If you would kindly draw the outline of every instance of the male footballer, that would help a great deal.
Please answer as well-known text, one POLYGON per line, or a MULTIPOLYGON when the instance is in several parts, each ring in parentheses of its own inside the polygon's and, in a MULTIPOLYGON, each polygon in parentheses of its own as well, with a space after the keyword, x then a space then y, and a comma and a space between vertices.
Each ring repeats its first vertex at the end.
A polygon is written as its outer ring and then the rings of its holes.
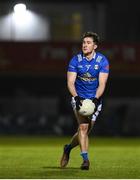
POLYGON ((81 170, 88 170, 90 166, 90 163, 88 155, 88 145, 89 147, 88 139, 88 135, 96 120, 102 108, 102 97, 105 90, 106 85, 109 73, 109 63, 106 57, 102 54, 96 51, 99 41, 99 37, 96 33, 92 32, 85 32, 82 37, 82 51, 76 55, 70 60, 67 73, 67 83, 68 89, 72 97, 72 101, 71 102, 74 112, 76 118, 78 123, 78 129, 72 138, 70 143, 65 145, 64 148, 62 157, 60 163, 61 168, 64 168, 68 164, 71 150, 75 147, 79 145, 81 152, 80 154, 83 160, 81 166, 81 170), (78 112, 82 103, 83 99, 91 99, 95 105, 94 113, 90 116, 83 116, 78 112))

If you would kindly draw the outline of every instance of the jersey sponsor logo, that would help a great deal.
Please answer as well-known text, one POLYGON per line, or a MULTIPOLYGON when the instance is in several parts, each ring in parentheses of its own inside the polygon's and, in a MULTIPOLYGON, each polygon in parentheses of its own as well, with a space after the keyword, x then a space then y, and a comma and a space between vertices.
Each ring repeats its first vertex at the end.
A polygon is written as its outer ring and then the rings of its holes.
POLYGON ((84 77, 78 76, 79 79, 85 81, 94 81, 98 78, 90 77, 84 77))
POLYGON ((83 55, 79 54, 76 56, 78 57, 78 61, 81 62, 82 60, 82 56, 83 55))
POLYGON ((92 75, 88 72, 86 73, 82 76, 78 76, 79 79, 86 81, 94 81, 98 78, 92 77, 92 75))
POLYGON ((84 74, 83 77, 92 77, 92 75, 88 72, 84 74))
POLYGON ((99 62, 99 64, 102 58, 102 56, 98 56, 96 59, 96 62, 99 62))

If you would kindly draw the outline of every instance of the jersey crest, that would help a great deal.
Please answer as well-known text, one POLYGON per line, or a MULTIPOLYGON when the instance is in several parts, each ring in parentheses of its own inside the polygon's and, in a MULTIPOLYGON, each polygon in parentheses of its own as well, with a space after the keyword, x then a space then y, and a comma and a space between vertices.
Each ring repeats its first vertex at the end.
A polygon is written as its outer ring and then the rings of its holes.
POLYGON ((95 70, 98 70, 99 69, 99 65, 97 64, 95 64, 94 67, 95 70))

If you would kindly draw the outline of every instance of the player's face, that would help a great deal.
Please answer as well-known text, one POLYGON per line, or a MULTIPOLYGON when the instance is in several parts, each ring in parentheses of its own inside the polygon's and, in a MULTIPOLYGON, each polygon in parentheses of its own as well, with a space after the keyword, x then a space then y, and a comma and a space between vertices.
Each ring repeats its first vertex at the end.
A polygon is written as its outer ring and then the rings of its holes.
POLYGON ((82 50, 85 55, 87 55, 93 53, 97 47, 98 46, 94 43, 92 38, 91 37, 87 37, 83 39, 82 46, 82 50))

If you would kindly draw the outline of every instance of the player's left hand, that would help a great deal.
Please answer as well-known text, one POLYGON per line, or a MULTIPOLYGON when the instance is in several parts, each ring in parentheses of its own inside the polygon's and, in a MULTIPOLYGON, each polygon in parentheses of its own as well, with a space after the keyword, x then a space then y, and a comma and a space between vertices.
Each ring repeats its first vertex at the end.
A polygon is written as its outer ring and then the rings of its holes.
POLYGON ((95 97, 95 99, 94 97, 92 101, 95 105, 95 109, 94 112, 98 111, 97 110, 97 108, 99 104, 99 99, 95 97))

